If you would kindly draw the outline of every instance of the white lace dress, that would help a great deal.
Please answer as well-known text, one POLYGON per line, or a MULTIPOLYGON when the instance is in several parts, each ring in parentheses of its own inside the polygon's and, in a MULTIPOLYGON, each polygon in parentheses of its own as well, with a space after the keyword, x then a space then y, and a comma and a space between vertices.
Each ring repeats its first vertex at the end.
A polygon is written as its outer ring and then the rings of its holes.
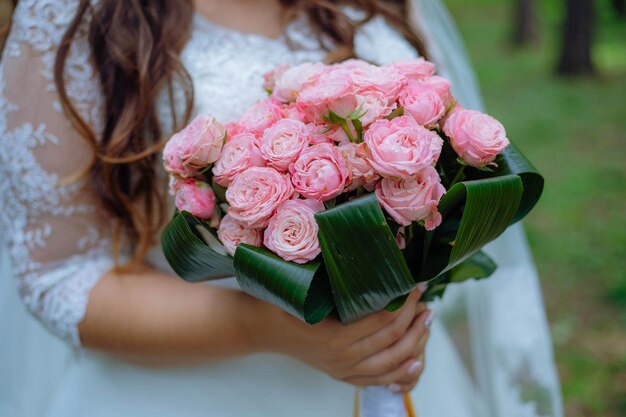
MULTIPOLYGON (((77 9, 78 0, 21 0, 15 11, 12 28, 0 67, 0 224, 21 298, 31 314, 72 349, 66 349, 40 335, 36 340, 58 353, 54 363, 37 363, 39 369, 55 368, 53 387, 36 391, 43 381, 21 381, 19 369, 0 382, 0 416, 23 417, 133 416, 140 417, 178 416, 193 417, 317 416, 342 417, 352 414, 354 389, 286 356, 260 354, 203 366, 164 369, 134 366, 81 348, 77 327, 85 314, 90 290, 112 266, 110 222, 88 182, 65 181, 90 163, 91 149, 71 125, 62 112, 53 79, 54 57, 62 36, 77 9), (16 395, 28 399, 28 390, 47 394, 18 404, 16 395)), ((224 123, 234 119, 248 106, 264 96, 261 74, 280 64, 322 60, 324 54, 303 22, 293 22, 284 37, 273 39, 226 29, 195 16, 192 36, 181 56, 193 79, 195 90, 195 113, 212 114, 224 123)), ((427 350, 428 366, 417 389, 412 394, 420 417, 483 417, 494 414, 470 376, 441 322, 435 321, 427 350)), ((102 129, 102 99, 89 56, 84 24, 70 54, 66 71, 67 90, 75 106, 97 133, 102 129)), ((416 55, 404 39, 379 17, 367 24, 356 36, 356 50, 360 57, 379 63, 416 55)), ((160 249, 155 246, 145 261, 162 270, 170 271, 160 249)), ((528 413, 510 414, 506 417, 542 415, 532 405, 528 413)), ((168 105, 160 106, 166 123, 168 105)), ((224 285, 236 285, 232 280, 224 285)))

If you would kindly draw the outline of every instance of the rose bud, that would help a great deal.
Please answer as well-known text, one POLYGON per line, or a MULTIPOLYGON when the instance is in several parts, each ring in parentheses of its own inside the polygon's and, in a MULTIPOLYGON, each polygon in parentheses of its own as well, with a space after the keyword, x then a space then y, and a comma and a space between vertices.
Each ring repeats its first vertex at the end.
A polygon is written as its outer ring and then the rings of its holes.
POLYGON ((228 187, 231 182, 237 175, 251 167, 256 166, 264 166, 265 162, 263 158, 260 150, 255 143, 256 139, 251 133, 244 133, 233 137, 225 144, 221 157, 216 163, 213 169, 214 178, 215 182, 224 187, 228 187))
POLYGON ((411 116, 401 116, 391 120, 381 119, 373 123, 364 135, 364 140, 367 145, 368 153, 368 161, 379 174, 388 177, 410 179, 425 167, 434 165, 438 159, 442 149, 443 141, 437 134, 417 124, 411 116))
POLYGON ((260 247, 262 243, 262 229, 253 229, 245 227, 242 223, 235 221, 230 215, 226 215, 222 220, 217 231, 218 237, 223 245, 227 253, 233 256, 238 245, 242 243, 248 244, 254 246, 260 247))
POLYGON ((175 180, 171 185, 171 189, 174 193, 175 199, 175 206, 181 211, 187 211, 199 219, 206 220, 210 219, 215 214, 216 201, 216 197, 210 185, 202 181, 191 179, 186 179, 182 180, 175 180))
POLYGON ((291 198, 294 190, 289 177, 270 167, 252 167, 235 177, 226 192, 226 200, 230 206, 228 213, 232 218, 249 228, 266 228, 270 218, 281 203, 291 198))
POLYGON ((410 115, 419 124, 425 126, 431 126, 437 123, 446 112, 446 108, 443 101, 433 87, 420 83, 410 83, 407 88, 403 91, 399 100, 400 104, 404 109, 404 113, 410 115))
POLYGON ((301 153, 309 145, 309 131, 304 123, 299 121, 290 119, 282 119, 271 127, 266 129, 262 137, 260 150, 263 157, 267 162, 267 165, 282 171, 287 171, 290 165, 295 162, 301 153))
POLYGON ((383 178, 379 183, 375 192, 379 202, 389 215, 399 224, 403 226, 408 226, 414 221, 424 220, 426 230, 432 230, 438 226, 443 219, 437 209, 438 204, 446 189, 441 185, 439 175, 434 167, 426 167, 413 179, 401 179, 383 178))
POLYGON ((264 234, 264 243, 266 247, 285 260, 302 264, 313 260, 322 252, 317 238, 318 226, 314 217, 314 213, 324 210, 324 205, 320 201, 295 199, 283 202, 269 222, 264 234))
POLYGON ((465 163, 476 168, 481 168, 493 162, 498 154, 500 154, 510 143, 508 139, 504 128, 501 123, 494 118, 483 113, 472 110, 460 109, 453 111, 447 119, 444 125, 444 133, 449 137, 452 147, 465 163))
POLYGON ((225 128, 213 118, 206 116, 197 116, 187 127, 174 135, 170 139, 166 144, 163 153, 165 164, 165 169, 171 174, 183 178, 194 177, 198 171, 206 167, 217 160, 220 156, 225 137, 225 128))
POLYGON ((347 163, 345 159, 337 147, 332 145, 323 143, 309 147, 303 151, 297 161, 289 167, 292 177, 292 181, 296 191, 306 198, 314 199, 320 201, 327 201, 337 196, 343 192, 350 179, 350 175, 347 163))

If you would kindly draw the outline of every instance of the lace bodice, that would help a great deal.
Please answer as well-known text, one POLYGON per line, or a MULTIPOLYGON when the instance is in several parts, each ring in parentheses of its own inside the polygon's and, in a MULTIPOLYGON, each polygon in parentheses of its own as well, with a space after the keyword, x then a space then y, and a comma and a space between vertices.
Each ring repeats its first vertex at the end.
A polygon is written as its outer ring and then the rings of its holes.
MULTIPOLYGON (((15 10, 12 29, 0 65, 0 222, 9 251, 20 294, 29 310, 52 332, 76 347, 80 345, 77 327, 84 316, 90 290, 113 265, 110 230, 111 220, 100 205, 92 187, 87 181, 67 181, 74 175, 87 167, 91 159, 91 148, 73 128, 61 109, 53 78, 54 58, 61 38, 77 9, 79 0, 21 0, 15 10)), ((182 54, 182 59, 193 80, 195 91, 194 112, 213 115, 223 122, 233 120, 255 101, 263 97, 262 74, 278 65, 322 60, 325 54, 303 20, 292 21, 283 37, 276 39, 234 31, 215 25, 196 14, 192 36, 182 54)), ((102 127, 102 99, 85 37, 87 26, 83 23, 69 56, 65 77, 69 96, 79 112, 98 133, 102 127)), ((375 18, 362 27, 355 40, 357 56, 380 63, 416 55, 406 41, 381 18, 375 18)), ((153 248, 151 263, 165 267, 159 248, 153 248)), ((159 109, 163 122, 167 126, 169 107, 165 99, 159 109)))

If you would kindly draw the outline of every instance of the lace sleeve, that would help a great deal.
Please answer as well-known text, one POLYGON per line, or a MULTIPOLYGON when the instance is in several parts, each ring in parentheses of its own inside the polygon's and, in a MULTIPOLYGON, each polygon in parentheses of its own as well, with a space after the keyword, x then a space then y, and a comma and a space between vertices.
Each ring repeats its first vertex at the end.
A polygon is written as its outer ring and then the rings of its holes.
MULTIPOLYGON (((56 50, 61 38, 77 9, 78 0, 21 0, 14 13, 13 24, 0 65, 0 207, 0 226, 8 245, 12 267, 22 299, 30 311, 53 333, 77 347, 80 343, 77 327, 84 316, 90 289, 113 265, 110 234, 110 220, 98 203, 94 191, 86 180, 65 183, 66 179, 85 169, 91 160, 91 148, 72 127, 62 112, 53 80, 53 68, 56 50)), ((84 27, 72 48, 67 64, 66 81, 68 92, 77 109, 96 131, 100 130, 101 97, 97 80, 90 62, 84 27)))

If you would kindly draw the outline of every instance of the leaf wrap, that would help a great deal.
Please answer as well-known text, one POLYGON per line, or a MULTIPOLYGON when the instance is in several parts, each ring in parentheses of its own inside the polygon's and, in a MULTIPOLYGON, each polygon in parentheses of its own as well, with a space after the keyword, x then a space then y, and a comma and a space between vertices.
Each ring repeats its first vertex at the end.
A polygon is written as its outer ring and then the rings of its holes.
POLYGON ((374 194, 370 194, 322 212, 316 213, 315 217, 319 227, 318 236, 339 316, 343 322, 350 322, 362 317, 369 313, 379 311, 396 299, 406 294, 416 285, 374 194))
POLYGON ((310 324, 314 324, 324 319, 333 310, 334 306, 327 279, 320 261, 315 261, 304 264, 289 262, 282 259, 268 250, 244 244, 240 244, 237 248, 234 259, 237 280, 242 289, 249 294, 277 306, 310 324))
POLYGON ((190 282, 196 282, 233 276, 235 272, 232 258, 218 253, 209 247, 201 238, 198 232, 193 229, 197 227, 205 227, 202 223, 189 213, 185 212, 178 212, 164 230, 161 236, 161 243, 164 254, 168 262, 177 275, 190 282))

